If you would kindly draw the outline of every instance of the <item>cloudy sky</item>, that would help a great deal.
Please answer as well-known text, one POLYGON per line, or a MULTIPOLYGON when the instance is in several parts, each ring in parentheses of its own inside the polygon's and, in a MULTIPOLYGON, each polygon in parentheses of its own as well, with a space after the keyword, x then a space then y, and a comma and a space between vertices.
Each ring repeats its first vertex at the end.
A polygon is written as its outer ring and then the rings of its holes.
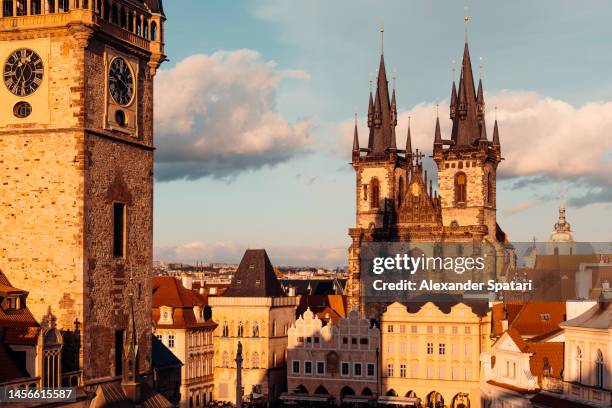
MULTIPOLYGON (((369 80, 376 75, 381 47, 379 28, 385 27, 384 50, 388 76, 396 72, 400 115, 397 135, 405 135, 409 115, 412 119, 413 146, 430 152, 438 102, 444 132, 449 133, 448 107, 453 61, 460 61, 463 48, 465 3, 460 1, 301 0, 221 1, 180 0, 166 2, 166 48, 169 60, 156 76, 156 133, 155 259, 194 261, 238 261, 245 248, 266 247, 275 264, 344 266, 349 242, 346 230, 354 224, 354 170, 349 166, 353 116, 358 114, 362 145, 368 142, 363 118, 367 109, 369 80)), ((497 109, 504 160, 499 167, 498 221, 513 241, 546 240, 557 217, 560 196, 564 198, 577 241, 612 241, 612 24, 612 5, 607 1, 497 1, 469 0, 469 43, 475 75, 481 63, 489 127, 497 109)))

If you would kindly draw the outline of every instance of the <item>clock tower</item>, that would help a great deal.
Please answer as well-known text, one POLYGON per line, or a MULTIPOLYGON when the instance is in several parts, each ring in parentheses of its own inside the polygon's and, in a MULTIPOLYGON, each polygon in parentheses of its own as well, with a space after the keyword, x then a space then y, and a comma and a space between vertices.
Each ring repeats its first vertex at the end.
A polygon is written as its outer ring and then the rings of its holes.
POLYGON ((127 330, 138 345, 140 374, 150 371, 152 235, 153 175, 153 79, 159 66, 164 60, 164 14, 161 0, 4 0, 0 9, 0 113, 0 268, 16 286, 29 290, 28 306, 42 326, 53 325, 62 332, 62 383, 93 385, 101 379, 120 379, 123 373, 127 330), (128 298, 133 298, 133 322, 128 324, 130 305, 128 298))

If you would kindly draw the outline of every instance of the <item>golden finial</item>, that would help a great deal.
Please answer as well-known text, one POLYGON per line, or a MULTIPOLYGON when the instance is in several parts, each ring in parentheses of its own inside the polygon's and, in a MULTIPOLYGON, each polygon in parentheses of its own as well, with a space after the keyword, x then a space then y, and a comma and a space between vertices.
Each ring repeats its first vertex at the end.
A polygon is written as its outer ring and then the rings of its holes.
POLYGON ((372 92, 372 84, 373 82, 371 78, 369 80, 369 90, 371 94, 372 92))
POLYGON ((495 113, 494 111, 495 119, 496 122, 497 120, 497 111, 498 107, 496 105, 494 108, 495 113))
POLYGON ((380 28, 381 38, 381 55, 384 55, 384 27, 382 27, 380 28))
POLYGON ((439 117, 439 104, 437 101, 436 106, 436 116, 439 117))
POLYGON ((392 82, 393 80, 393 90, 397 89, 396 88, 396 81, 397 77, 396 74, 397 72, 395 67, 393 70, 392 82))
POLYGON ((465 28, 465 41, 467 44, 468 40, 468 24, 470 19, 469 12, 469 6, 466 4, 465 8, 464 6, 465 12, 464 18, 465 28))
POLYGON ((355 126, 357 126, 357 112, 354 113, 355 126))
POLYGON ((411 117, 409 114, 408 116, 408 128, 410 128, 411 121, 411 117))

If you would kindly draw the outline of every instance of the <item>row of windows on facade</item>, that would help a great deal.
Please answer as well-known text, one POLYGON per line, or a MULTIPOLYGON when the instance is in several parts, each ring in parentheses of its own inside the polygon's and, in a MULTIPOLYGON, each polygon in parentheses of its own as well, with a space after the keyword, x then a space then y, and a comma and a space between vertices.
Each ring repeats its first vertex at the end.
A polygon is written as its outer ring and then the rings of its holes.
POLYGON ((209 391, 207 392, 203 390, 193 390, 189 392, 189 408, 194 407, 206 406, 207 403, 213 401, 213 391, 209 391))
POLYGON ((124 29, 144 38, 149 40, 149 33, 151 40, 156 41, 158 31, 156 22, 148 20, 144 15, 138 15, 136 12, 127 10, 124 6, 107 1, 97 0, 3 0, 1 9, 2 13, 1 17, 36 15, 60 12, 67 12, 71 9, 91 9, 105 20, 117 25, 124 29))
MULTIPOLYGON (((472 368, 469 366, 464 367, 463 372, 463 378, 460 378, 461 373, 460 367, 455 366, 451 367, 450 376, 447 377, 446 372, 446 366, 438 366, 436 371, 436 367, 432 365, 428 365, 426 369, 425 378, 428 379, 455 380, 472 380, 472 368)), ((396 366, 391 363, 387 364, 386 377, 396 377, 404 378, 408 377, 407 366, 406 364, 400 364, 398 372, 396 370, 396 366)), ((410 367, 410 378, 421 378, 423 374, 419 371, 419 367, 418 363, 412 363, 410 367)))
MULTIPOLYGON (((434 342, 427 342, 426 345, 426 352, 429 356, 435 354, 436 348, 434 342)), ((437 343, 437 355, 446 355, 447 348, 445 343, 437 343)), ((470 356, 472 351, 472 347, 471 343, 464 343, 464 356, 470 356)), ((455 355, 455 356, 459 354, 459 344, 455 343, 451 343, 451 355, 455 355)), ((410 353, 418 353, 418 342, 410 342, 410 353)), ((394 343, 388 342, 386 348, 388 353, 394 352, 394 343)), ((399 353, 406 353, 406 343, 399 343, 399 353)))
MULTIPOLYGON (((243 322, 239 321, 237 325, 235 333, 235 337, 260 337, 260 327, 258 322, 251 323, 252 325, 248 322, 243 322), (251 330, 249 332, 249 326, 251 326, 251 330)), ((226 321, 224 321, 221 326, 221 337, 230 337, 232 333, 234 333, 233 327, 226 321)), ((271 328, 271 338, 277 335, 277 322, 273 320, 271 328)), ((285 335, 287 334, 288 325, 283 325, 283 330, 282 334, 285 335)))
MULTIPOLYGON (((455 203, 463 203, 467 202, 467 177, 465 173, 460 172, 455 175, 454 192, 455 190, 455 203)), ((380 184, 377 178, 373 178, 370 182, 369 186, 371 191, 370 196, 370 208, 375 209, 380 207, 380 184)), ((492 173, 488 172, 486 176, 487 182, 487 188, 485 196, 487 204, 493 204, 494 198, 493 178, 492 173)), ((398 189, 397 204, 401 205, 403 196, 405 195, 404 180, 402 176, 399 176, 398 189)), ((368 184, 364 184, 363 189, 363 200, 368 201, 368 184)))
MULTIPOLYGON (((349 343, 352 345, 368 345, 370 340, 366 337, 359 338, 355 337, 348 337, 344 336, 346 337, 342 337, 342 345, 349 345, 349 343)), ((306 336, 308 337, 301 336, 297 336, 297 343, 302 344, 304 343, 309 344, 320 344, 320 336, 306 336)))
POLYGON ((588 366, 592 366, 594 369, 594 380, 593 385, 598 388, 603 388, 605 384, 605 362, 603 352, 599 349, 596 350, 592 363, 590 364, 584 359, 582 350, 580 347, 576 347, 574 354, 574 381, 580 383, 584 383, 585 367, 588 371, 588 366))
POLYGON ((213 337, 212 332, 199 331, 188 334, 187 339, 188 344, 186 345, 189 347, 195 347, 213 345, 213 337))
MULTIPOLYGON (((360 377, 365 376, 370 377, 374 377, 376 372, 375 365, 374 363, 368 363, 364 364, 360 362, 341 362, 340 367, 340 372, 341 376, 347 376, 360 377), (365 373, 362 371, 365 365, 365 373), (352 365, 352 372, 351 369, 351 363, 352 365)), ((326 365, 324 361, 316 361, 313 365, 313 361, 308 361, 292 360, 292 375, 326 375, 326 365)))
POLYGON ((212 354, 200 354, 198 355, 190 355, 188 361, 187 372, 188 378, 192 379, 201 377, 206 376, 212 375, 214 369, 213 362, 213 358, 212 354))
MULTIPOLYGON (((387 324, 386 329, 387 333, 397 333, 396 326, 392 324, 387 324)), ((410 325, 410 333, 413 334, 419 333, 418 325, 410 325)), ((460 333, 459 326, 451 326, 451 334, 456 335, 460 333)), ((426 334, 434 334, 434 326, 428 325, 426 328, 426 334)), ((463 330, 463 334, 471 335, 471 326, 464 326, 463 330)), ((405 334, 407 329, 406 325, 399 325, 399 334, 405 334)), ((438 326, 437 333, 440 334, 445 334, 446 330, 446 326, 438 326)))
MULTIPOLYGON (((258 352, 254 352, 250 357, 247 354, 244 358, 242 367, 247 368, 258 369, 264 367, 260 367, 260 356, 258 352)), ((223 351, 221 358, 221 367, 224 368, 234 367, 233 361, 234 360, 230 361, 230 355, 227 351, 223 351)), ((275 367, 279 364, 282 364, 284 362, 278 362, 276 357, 276 353, 273 353, 272 358, 272 366, 275 367)))

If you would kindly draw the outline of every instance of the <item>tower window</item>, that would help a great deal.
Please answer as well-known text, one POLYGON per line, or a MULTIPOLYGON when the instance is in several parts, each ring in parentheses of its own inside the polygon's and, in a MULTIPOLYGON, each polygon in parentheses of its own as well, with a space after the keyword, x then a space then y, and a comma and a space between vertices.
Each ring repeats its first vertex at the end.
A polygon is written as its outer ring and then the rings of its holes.
POLYGON ((467 178, 464 172, 459 172, 455 177, 455 199, 456 203, 465 203, 467 196, 467 178))
POLYGON ((14 105, 13 111, 14 115, 18 118, 25 118, 29 116, 32 112, 32 106, 27 102, 21 101, 14 105))
POLYGON ((124 111, 122 110, 117 110, 115 113, 115 119, 116 123, 120 126, 125 127, 127 123, 126 115, 124 111))
POLYGON ((398 186, 398 192, 397 205, 400 206, 401 206, 402 202, 402 198, 404 193, 404 181, 402 176, 400 176, 398 186))
POLYGON ((493 176, 491 172, 487 172, 487 203, 493 206, 494 200, 493 196, 494 198, 493 191, 494 193, 493 186, 493 176))
POLYGON ((373 210, 379 208, 379 198, 380 200, 379 193, 379 183, 378 179, 374 178, 371 182, 371 195, 370 206, 373 210))
POLYGON ((126 235, 126 209, 125 204, 121 203, 113 203, 113 255, 116 257, 125 257, 126 235))

